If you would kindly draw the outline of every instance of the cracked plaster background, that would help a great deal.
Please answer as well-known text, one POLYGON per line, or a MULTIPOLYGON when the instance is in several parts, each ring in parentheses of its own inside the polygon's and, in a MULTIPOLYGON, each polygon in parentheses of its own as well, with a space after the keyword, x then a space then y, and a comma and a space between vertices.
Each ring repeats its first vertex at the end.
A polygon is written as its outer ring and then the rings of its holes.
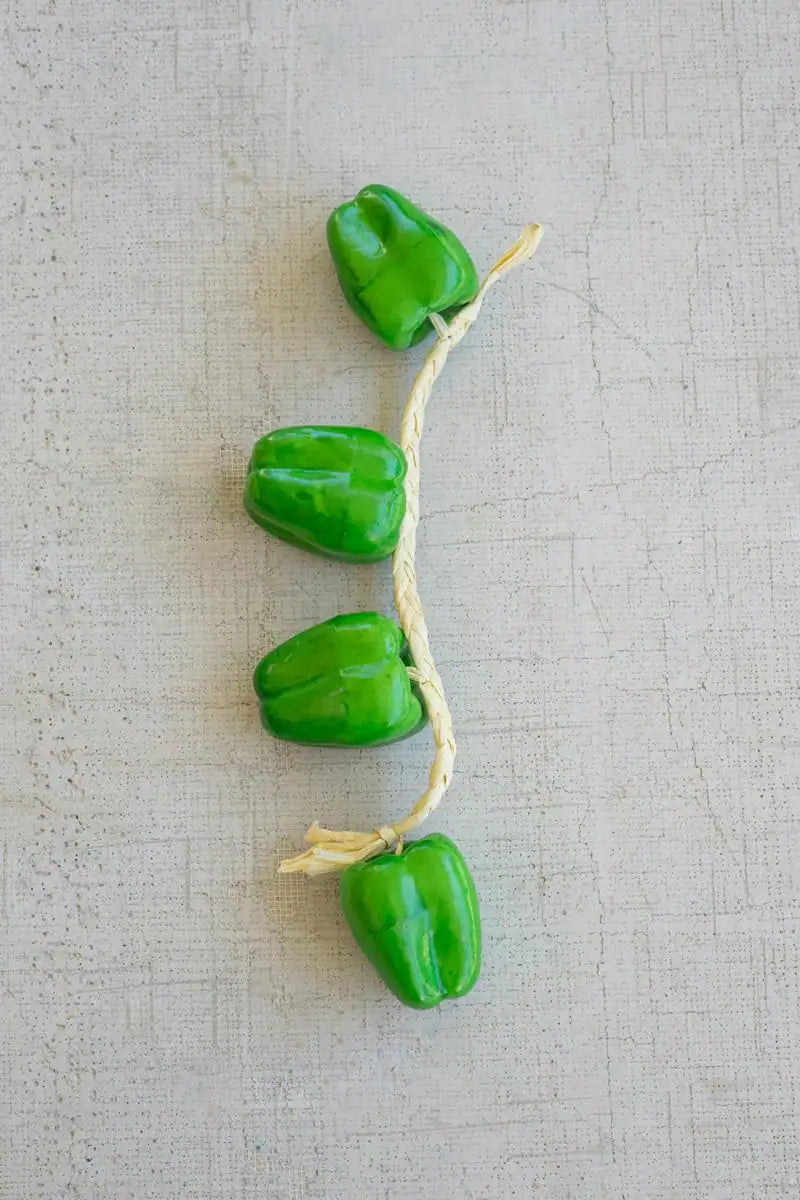
POLYGON ((798 1080, 800 494, 797 7, 788 0, 466 0, 458 5, 294 0, 10 0, 2 6, 2 358, 0 953, 0 1198, 424 1200, 446 1196, 491 1200, 775 1200, 799 1196, 798 1080), (429 766, 425 737, 375 753, 313 752, 274 743, 260 733, 249 681, 254 662, 275 642, 339 610, 390 606, 389 572, 314 561, 265 538, 239 509, 241 466, 254 438, 280 422, 362 422, 393 432, 417 355, 394 356, 372 340, 341 303, 322 239, 326 213, 367 181, 397 185, 458 230, 484 270, 530 219, 548 227, 538 259, 499 287, 435 393, 424 449, 419 578, 461 745, 456 785, 432 826, 452 832, 475 867, 487 933, 482 984, 466 1001, 426 1016, 401 1009, 378 985, 342 927, 332 884, 276 879, 275 864, 312 818, 366 828, 406 808, 429 766))

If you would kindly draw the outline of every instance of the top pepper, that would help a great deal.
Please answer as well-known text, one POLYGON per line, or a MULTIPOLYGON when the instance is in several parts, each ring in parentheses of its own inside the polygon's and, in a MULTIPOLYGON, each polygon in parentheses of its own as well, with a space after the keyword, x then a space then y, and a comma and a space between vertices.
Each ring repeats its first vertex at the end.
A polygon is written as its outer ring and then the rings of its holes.
POLYGON ((364 323, 392 349, 404 349, 425 339, 434 330, 428 315, 439 314, 446 320, 475 296, 479 279, 470 256, 457 237, 394 190, 379 184, 363 188, 353 200, 335 209, 327 223, 328 244, 345 298, 364 323))

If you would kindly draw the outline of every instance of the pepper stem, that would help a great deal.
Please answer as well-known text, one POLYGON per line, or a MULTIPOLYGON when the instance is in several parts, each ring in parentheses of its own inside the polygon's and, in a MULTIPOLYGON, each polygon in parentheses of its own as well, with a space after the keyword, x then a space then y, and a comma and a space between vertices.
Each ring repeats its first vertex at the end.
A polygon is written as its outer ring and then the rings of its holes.
POLYGON ((445 339, 448 335, 448 325, 442 316, 437 313, 432 313, 427 317, 436 332, 439 339, 445 339))
MULTIPOLYGON (((487 292, 504 274, 533 256, 543 233, 541 226, 533 224, 525 228, 517 242, 495 263, 472 301, 459 310, 448 325, 439 314, 431 314, 429 318, 438 335, 413 383, 403 413, 399 443, 405 454, 408 468, 405 481, 406 511, 392 562, 395 605, 415 666, 407 670, 423 696, 436 747, 427 787, 405 818, 390 826, 397 838, 394 851, 399 854, 404 836, 420 825, 439 804, 452 779, 456 749, 452 719, 441 680, 432 655, 415 572, 416 535, 419 521, 420 449, 425 412, 431 393, 451 350, 458 345, 478 317, 487 292)), ((378 830, 364 833, 324 830, 313 824, 305 836, 312 848, 280 864, 279 872, 315 875, 341 870, 384 851, 388 843, 378 830)))

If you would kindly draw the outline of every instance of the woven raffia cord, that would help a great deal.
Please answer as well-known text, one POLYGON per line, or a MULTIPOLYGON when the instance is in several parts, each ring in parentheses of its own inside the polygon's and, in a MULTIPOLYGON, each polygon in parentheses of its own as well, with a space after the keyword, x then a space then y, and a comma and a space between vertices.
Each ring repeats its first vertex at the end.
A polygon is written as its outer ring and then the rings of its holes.
POLYGON ((427 628, 417 585, 414 563, 419 516, 420 448, 426 405, 451 350, 461 341, 478 317, 488 289, 506 273, 532 256, 537 248, 543 230, 534 223, 525 229, 516 243, 492 268, 472 302, 459 311, 448 326, 440 316, 430 317, 438 335, 412 385, 403 414, 399 442, 407 458, 408 469, 405 483, 406 511, 393 561, 394 603, 415 665, 409 673, 423 695, 436 749, 426 789, 404 819, 368 832, 334 831, 312 824, 304 838, 311 848, 279 865, 282 873, 302 872, 310 876, 338 871, 398 844, 437 808, 452 779, 456 749, 452 720, 440 677, 431 653, 427 628))

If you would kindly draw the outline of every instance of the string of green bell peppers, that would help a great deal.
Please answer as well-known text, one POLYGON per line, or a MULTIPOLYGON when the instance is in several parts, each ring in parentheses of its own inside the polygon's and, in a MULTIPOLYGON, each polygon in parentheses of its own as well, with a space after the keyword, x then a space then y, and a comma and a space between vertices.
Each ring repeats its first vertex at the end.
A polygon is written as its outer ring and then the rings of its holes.
MULTIPOLYGON (((392 825, 371 836, 311 829, 311 840, 324 842, 281 868, 311 873, 341 865, 340 905, 356 941, 395 995, 411 1007, 426 1008, 466 994, 478 979, 481 957, 481 927, 476 890, 464 858, 451 840, 438 833, 406 844, 392 825)), ((407 512, 408 464, 402 448, 373 429, 329 425, 284 427, 259 439, 252 452, 244 490, 244 507, 257 524, 282 540, 313 553, 354 563, 374 563, 395 554, 407 512)), ((309 746, 375 746, 412 736, 427 723, 420 678, 402 629, 378 612, 338 615, 292 637, 264 657, 253 674, 262 723, 273 736, 309 746)), ((455 235, 391 188, 373 185, 330 214, 327 239, 342 290, 349 306, 384 343, 395 350, 415 345, 434 331, 449 338, 426 359, 440 358, 424 386, 420 414, 449 349, 465 334, 482 303, 475 266, 455 235), (475 311, 466 319, 464 306, 473 301, 475 311)), ((513 251, 498 263, 480 291, 536 248, 539 227, 530 227, 513 251)), ((425 638, 417 642, 427 654, 429 674, 436 674, 425 638)), ((418 803, 412 826, 428 814, 418 803)), ((432 800, 437 801, 449 781, 445 776, 432 800)))

